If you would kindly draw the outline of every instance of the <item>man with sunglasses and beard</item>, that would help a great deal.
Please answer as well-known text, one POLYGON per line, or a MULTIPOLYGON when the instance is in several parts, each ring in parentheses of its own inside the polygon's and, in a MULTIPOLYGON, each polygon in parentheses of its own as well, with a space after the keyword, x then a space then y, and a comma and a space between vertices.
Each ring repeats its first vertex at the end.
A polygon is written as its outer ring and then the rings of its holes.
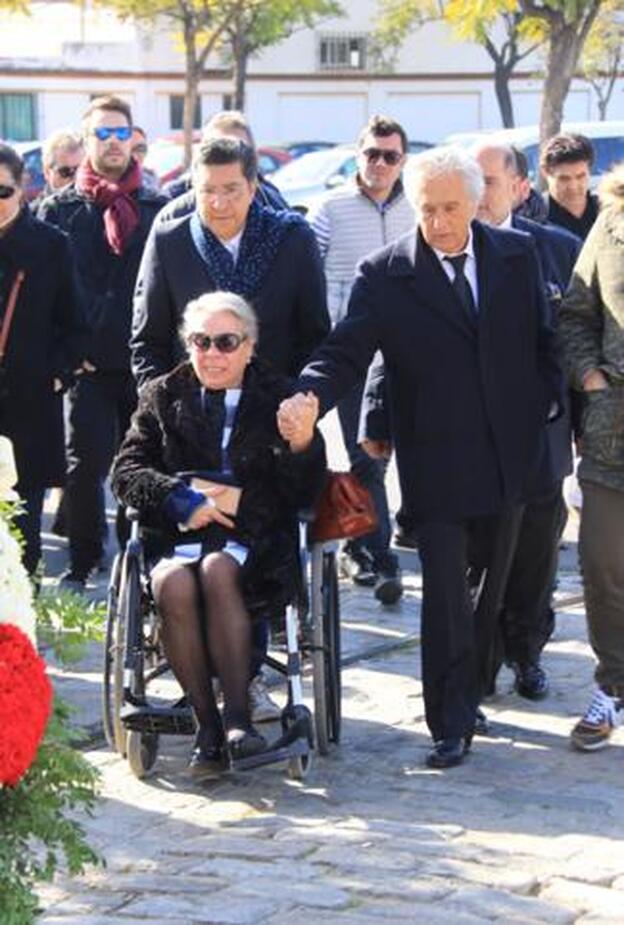
MULTIPOLYGON (((328 306, 333 325, 345 317, 358 262, 372 252, 392 242, 414 226, 414 212, 404 193, 401 177, 407 150, 407 135, 399 123, 383 115, 374 115, 363 128, 357 142, 357 173, 349 183, 324 195, 310 211, 307 217, 315 233, 324 262, 328 294, 328 306)), ((344 571, 356 584, 374 586, 375 597, 383 604, 394 604, 402 596, 402 585, 396 556, 389 551, 391 528, 385 484, 386 461, 369 457, 358 444, 357 438, 364 382, 359 382, 338 405, 338 413, 345 445, 353 471, 372 494, 378 519, 378 526, 374 533, 348 542, 343 549, 342 564, 344 571)))
MULTIPOLYGON (((130 369, 129 342, 133 291, 145 242, 154 218, 166 200, 143 185, 141 167, 131 154, 132 117, 129 105, 116 96, 94 98, 83 117, 83 131, 86 156, 78 168, 73 185, 54 194, 41 205, 39 217, 68 233, 77 271, 80 296, 91 334, 85 360, 69 393, 68 470, 64 501, 70 549, 70 567, 61 578, 62 585, 81 591, 92 568, 102 559, 105 532, 104 483, 117 448, 128 426, 136 401, 136 388, 130 369)), ((118 515, 118 536, 123 529, 122 516, 118 515)))

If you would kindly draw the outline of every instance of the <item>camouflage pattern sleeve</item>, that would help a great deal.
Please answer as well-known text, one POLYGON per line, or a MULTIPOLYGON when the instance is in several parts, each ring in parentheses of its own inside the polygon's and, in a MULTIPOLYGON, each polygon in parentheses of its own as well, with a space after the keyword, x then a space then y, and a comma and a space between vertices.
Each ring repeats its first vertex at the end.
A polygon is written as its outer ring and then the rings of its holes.
POLYGON ((603 306, 597 274, 597 261, 600 236, 597 222, 584 244, 574 269, 569 287, 559 312, 558 335, 563 367, 572 386, 581 392, 583 388, 583 378, 588 371, 601 367, 604 361, 603 348, 603 306))

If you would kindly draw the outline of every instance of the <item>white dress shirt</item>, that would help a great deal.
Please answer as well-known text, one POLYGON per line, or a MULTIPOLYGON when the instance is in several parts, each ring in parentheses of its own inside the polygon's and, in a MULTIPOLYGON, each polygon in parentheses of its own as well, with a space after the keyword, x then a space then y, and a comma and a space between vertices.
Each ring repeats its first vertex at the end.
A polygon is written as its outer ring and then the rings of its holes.
POLYGON ((466 253, 466 260, 464 266, 464 273, 471 289, 475 304, 478 307, 479 306, 477 269, 476 260, 474 249, 472 229, 469 228, 468 240, 464 248, 455 254, 448 254, 433 248, 434 252, 439 260, 445 273, 452 284, 455 278, 455 271, 451 263, 444 258, 457 256, 466 253))

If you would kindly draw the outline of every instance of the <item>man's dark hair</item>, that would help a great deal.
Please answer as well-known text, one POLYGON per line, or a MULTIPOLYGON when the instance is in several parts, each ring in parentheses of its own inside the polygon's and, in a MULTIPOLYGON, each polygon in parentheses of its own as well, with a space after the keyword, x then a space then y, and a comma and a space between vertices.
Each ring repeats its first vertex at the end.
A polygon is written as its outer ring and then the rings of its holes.
POLYGON ((357 143, 357 147, 361 148, 364 142, 366 135, 371 134, 377 137, 387 137, 393 134, 397 134, 400 136, 402 152, 406 153, 408 146, 408 142, 406 133, 402 126, 395 120, 384 115, 376 114, 371 117, 360 133, 357 143))
POLYGON ((545 173, 562 164, 585 162, 591 167, 594 161, 594 150, 590 140, 585 136, 578 134, 559 134, 549 139, 542 147, 540 158, 540 167, 545 173))
POLYGON ((527 157, 523 149, 518 146, 510 145, 515 158, 515 174, 522 179, 526 179, 529 175, 529 166, 527 157))
POLYGON ((84 113, 82 118, 83 126, 87 123, 92 114, 97 111, 119 112, 126 117, 129 126, 132 126, 132 115, 130 106, 126 101, 116 96, 110 95, 98 97, 93 99, 84 113))
POLYGON ((254 149, 241 140, 229 137, 214 137, 206 140, 200 145, 193 162, 193 169, 199 166, 221 165, 239 163, 244 177, 250 182, 256 181, 258 172, 256 155, 254 149))
POLYGON ((24 169, 24 163, 22 159, 15 149, 5 143, 0 143, 0 166, 6 167, 9 171, 15 183, 19 185, 22 181, 24 169))

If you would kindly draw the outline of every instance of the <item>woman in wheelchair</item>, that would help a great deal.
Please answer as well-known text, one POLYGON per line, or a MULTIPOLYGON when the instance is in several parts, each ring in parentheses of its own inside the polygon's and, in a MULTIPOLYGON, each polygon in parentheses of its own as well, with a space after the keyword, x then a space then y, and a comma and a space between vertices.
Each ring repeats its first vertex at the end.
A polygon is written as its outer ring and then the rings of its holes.
POLYGON ((326 468, 324 440, 314 426, 317 408, 313 395, 303 397, 289 418, 276 419, 279 403, 290 391, 290 382, 253 356, 259 330, 254 312, 242 298, 230 292, 212 292, 188 304, 181 331, 190 360, 143 387, 135 415, 114 465, 112 479, 114 493, 122 503, 138 510, 142 525, 163 530, 168 542, 167 556, 158 561, 151 574, 153 595, 161 618, 163 647, 168 660, 196 715, 197 731, 189 766, 192 773, 205 774, 220 770, 228 759, 244 758, 264 749, 267 743, 251 726, 248 693, 251 654, 250 621, 256 615, 264 618, 294 598, 298 579, 296 552, 296 511, 311 506, 322 487, 326 468), (219 678, 224 698, 223 719, 217 707, 211 677, 219 678), (188 472, 203 476, 203 481, 189 479, 188 472))

